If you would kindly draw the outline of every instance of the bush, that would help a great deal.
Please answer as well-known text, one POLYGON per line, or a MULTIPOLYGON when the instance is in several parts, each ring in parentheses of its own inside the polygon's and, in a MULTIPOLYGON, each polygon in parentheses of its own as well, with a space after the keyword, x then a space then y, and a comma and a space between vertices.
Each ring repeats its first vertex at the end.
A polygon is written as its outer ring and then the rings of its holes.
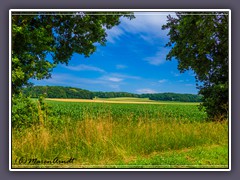
POLYGON ((38 122, 38 111, 37 104, 33 102, 30 98, 26 97, 25 97, 21 94, 17 95, 13 95, 12 98, 12 114, 11 118, 12 122, 12 127, 15 128, 23 128, 28 127, 38 122))

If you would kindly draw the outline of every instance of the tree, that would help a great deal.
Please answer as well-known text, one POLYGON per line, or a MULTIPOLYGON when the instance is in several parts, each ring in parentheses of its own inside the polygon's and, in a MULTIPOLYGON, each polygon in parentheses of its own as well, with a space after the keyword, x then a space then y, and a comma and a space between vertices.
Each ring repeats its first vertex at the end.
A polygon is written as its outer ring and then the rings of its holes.
POLYGON ((162 26, 162 30, 169 29, 170 41, 165 45, 172 48, 171 49, 167 56, 167 61, 175 57, 178 62, 178 69, 182 72, 191 69, 196 73, 195 79, 196 77, 197 86, 199 89, 199 94, 203 95, 203 99, 202 107, 205 107, 208 117, 215 120, 218 118, 218 120, 226 119, 228 116, 228 91, 229 81, 228 72, 229 54, 228 50, 229 38, 228 40, 229 31, 228 27, 229 19, 227 12, 208 12, 207 16, 206 13, 181 12, 176 14, 176 17, 169 16, 166 24, 162 26))
POLYGON ((69 64, 68 63, 74 53, 85 55, 87 57, 91 55, 96 49, 96 44, 105 45, 106 39, 106 29, 110 29, 114 26, 120 23, 120 17, 126 17, 130 19, 135 18, 132 14, 120 12, 104 12, 105 15, 102 15, 102 12, 87 12, 69 13, 66 15, 57 12, 45 14, 37 13, 30 15, 24 15, 24 12, 19 15, 12 15, 12 94, 18 94, 23 86, 29 85, 29 79, 39 79, 50 78, 52 69, 59 63, 69 64), (47 60, 46 55, 51 54, 53 61, 47 60))
MULTIPOLYGON (((38 12, 32 13, 28 11, 26 15, 23 11, 18 15, 12 15, 12 19, 11 28, 12 32, 11 36, 12 40, 12 50, 11 48, 12 61, 11 65, 12 69, 12 121, 14 127, 26 127, 32 124, 34 124, 36 119, 41 119, 40 114, 38 114, 36 108, 41 113, 47 106, 43 102, 41 95, 39 99, 38 106, 29 99, 22 95, 22 88, 30 85, 29 80, 32 79, 42 79, 51 77, 51 72, 56 65, 60 63, 68 64, 68 63, 74 53, 83 54, 86 58, 96 51, 96 44, 105 45, 107 35, 106 30, 120 23, 120 17, 125 17, 131 19, 135 17, 131 13, 123 12, 104 12, 105 16, 100 12, 63 12, 48 12, 43 14, 38 12), (47 59, 47 55, 52 55, 52 60, 47 59)), ((35 95, 39 97, 39 93, 46 95, 46 90, 38 88, 39 92, 35 92, 35 95)), ((62 93, 62 97, 69 95, 59 89, 58 93, 62 93)), ((87 96, 87 92, 84 91, 84 95, 87 96)), ((88 98, 93 98, 90 94, 88 98)))

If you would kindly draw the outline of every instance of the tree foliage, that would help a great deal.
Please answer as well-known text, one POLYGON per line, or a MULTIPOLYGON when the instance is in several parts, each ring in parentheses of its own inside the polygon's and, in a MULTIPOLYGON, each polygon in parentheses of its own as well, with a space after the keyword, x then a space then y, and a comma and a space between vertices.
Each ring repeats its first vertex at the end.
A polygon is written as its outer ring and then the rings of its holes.
POLYGON ((94 96, 93 92, 86 90, 78 88, 69 87, 55 86, 34 86, 32 87, 24 88, 23 91, 24 95, 34 98, 38 98, 42 95, 45 95, 46 98, 66 98, 87 99, 93 99, 94 97, 94 96))
MULTIPOLYGON (((16 128, 26 127, 33 124, 42 122, 49 113, 49 108, 43 100, 42 94, 38 94, 39 99, 37 105, 31 101, 32 100, 22 94, 22 89, 26 86, 30 85, 29 80, 32 79, 39 79, 50 78, 52 70, 57 64, 62 63, 68 64, 69 61, 74 53, 78 53, 87 57, 94 53, 97 44, 105 45, 107 35, 106 30, 120 23, 120 17, 125 17, 131 19, 135 17, 132 14, 127 12, 105 12, 103 16, 101 12, 45 12, 44 14, 36 12, 33 13, 29 12, 26 13, 22 12, 18 15, 12 15, 11 30, 12 45, 11 50, 12 61, 11 65, 12 71, 12 126, 16 128), (47 54, 52 56, 51 60, 47 58, 47 54)), ((48 94, 51 96, 58 94, 62 94, 61 98, 67 96, 75 97, 80 94, 86 98, 92 98, 87 91, 76 92, 69 90, 67 93, 61 89, 57 89, 56 94, 48 94)))
POLYGON ((67 64, 74 52, 89 57, 96 49, 96 44, 105 45, 106 39, 106 29, 110 29, 114 26, 120 23, 120 17, 126 17, 132 19, 134 16, 128 13, 118 12, 107 12, 102 15, 102 12, 76 12, 74 13, 68 13, 68 15, 64 15, 63 13, 50 13, 46 14, 36 13, 32 15, 12 15, 12 90, 13 94, 19 93, 22 87, 29 84, 29 79, 39 79, 50 78, 52 69, 59 63, 63 63, 67 64), (46 59, 47 54, 51 54, 53 60, 51 61, 46 59))
POLYGON ((198 95, 190 94, 186 94, 170 93, 157 93, 155 94, 143 94, 139 96, 145 98, 146 97, 150 99, 150 100, 165 101, 171 101, 188 102, 200 102, 202 101, 202 97, 198 95))
POLYGON ((207 14, 196 12, 195 14, 192 12, 181 12, 176 14, 174 17, 169 15, 167 22, 162 28, 164 30, 169 29, 170 40, 166 45, 172 48, 167 56, 167 60, 174 58, 178 61, 178 69, 182 72, 191 69, 196 73, 197 86, 199 89, 199 94, 203 95, 203 103, 202 105, 206 107, 206 111, 210 118, 228 118, 228 93, 229 79, 228 75, 229 53, 228 51, 229 47, 229 31, 228 27, 229 19, 227 12, 209 12, 207 14))
POLYGON ((28 87, 23 89, 23 92, 25 96, 29 96, 33 98, 39 98, 40 96, 44 94, 46 98, 64 98, 89 99, 93 99, 94 97, 103 98, 108 98, 127 97, 144 98, 148 98, 151 100, 170 101, 191 102, 201 102, 202 98, 201 96, 197 95, 189 94, 167 93, 144 94, 137 94, 125 92, 100 92, 102 91, 95 92, 73 87, 51 86, 34 86, 32 87, 28 87))
POLYGON ((28 127, 28 126, 38 122, 38 110, 37 106, 31 99, 24 96, 20 93, 16 95, 14 94, 12 98, 12 109, 11 107, 12 113, 11 121, 12 123, 12 127, 21 129, 22 128, 28 127))

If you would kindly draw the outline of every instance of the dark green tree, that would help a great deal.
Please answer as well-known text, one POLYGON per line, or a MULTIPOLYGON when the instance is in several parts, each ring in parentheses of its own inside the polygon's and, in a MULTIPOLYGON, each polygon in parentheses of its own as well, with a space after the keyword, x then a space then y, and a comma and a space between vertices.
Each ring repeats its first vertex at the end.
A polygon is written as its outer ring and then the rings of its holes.
POLYGON ((203 95, 202 101, 203 99, 202 107, 204 107, 210 119, 219 120, 226 119, 228 116, 228 100, 229 78, 228 73, 229 65, 229 19, 228 12, 209 12, 205 13, 193 12, 181 12, 176 14, 174 17, 169 15, 167 22, 162 28, 164 30, 169 28, 170 41, 165 45, 172 48, 167 56, 167 60, 174 58, 178 61, 178 69, 182 72, 191 69, 196 73, 195 79, 196 77, 197 86, 199 89, 199 94, 203 95))
POLYGON ((107 33, 106 34, 106 29, 110 29, 120 23, 120 17, 126 17, 130 19, 134 17, 132 14, 121 12, 104 12, 104 16, 102 12, 63 12, 52 12, 42 14, 37 12, 32 15, 24 15, 24 11, 19 15, 12 15, 12 94, 18 94, 23 86, 29 85, 29 79, 39 79, 50 78, 52 69, 59 63, 63 63, 67 64, 74 52, 89 57, 96 49, 96 44, 105 45, 107 33), (51 54, 53 61, 50 61, 46 59, 47 54, 51 54), (68 15, 64 14, 68 13, 68 15))

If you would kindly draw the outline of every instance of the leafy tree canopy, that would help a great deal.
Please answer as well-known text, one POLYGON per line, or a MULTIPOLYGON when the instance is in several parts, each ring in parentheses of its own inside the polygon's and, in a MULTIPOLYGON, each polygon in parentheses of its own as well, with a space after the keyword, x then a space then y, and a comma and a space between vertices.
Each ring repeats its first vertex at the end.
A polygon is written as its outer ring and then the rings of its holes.
POLYGON ((202 105, 206 107, 206 111, 210 118, 226 118, 228 115, 228 92, 229 80, 228 74, 229 52, 228 53, 229 45, 229 31, 228 27, 229 19, 227 12, 209 12, 205 13, 193 12, 179 12, 173 17, 169 15, 167 23, 161 29, 169 29, 170 40, 166 45, 172 48, 167 56, 167 60, 170 60, 175 57, 179 63, 177 68, 182 72, 191 69, 196 73, 197 86, 201 95, 203 95, 203 103, 202 105), (202 82, 199 85, 198 82, 202 82))
POLYGON ((36 13, 32 15, 24 15, 22 12, 21 15, 12 15, 12 93, 17 95, 22 87, 29 84, 28 80, 31 78, 38 79, 50 78, 52 69, 59 63, 69 64, 68 63, 74 53, 85 55, 87 57, 91 55, 96 49, 96 44, 105 45, 106 39, 106 29, 110 29, 114 26, 120 24, 120 17, 125 17, 130 19, 134 18, 133 14, 120 12, 104 12, 105 15, 102 15, 102 12, 89 12, 67 13, 70 15, 66 15, 62 13, 50 13, 46 14, 36 13), (51 53, 53 61, 46 60, 46 55, 51 53))

